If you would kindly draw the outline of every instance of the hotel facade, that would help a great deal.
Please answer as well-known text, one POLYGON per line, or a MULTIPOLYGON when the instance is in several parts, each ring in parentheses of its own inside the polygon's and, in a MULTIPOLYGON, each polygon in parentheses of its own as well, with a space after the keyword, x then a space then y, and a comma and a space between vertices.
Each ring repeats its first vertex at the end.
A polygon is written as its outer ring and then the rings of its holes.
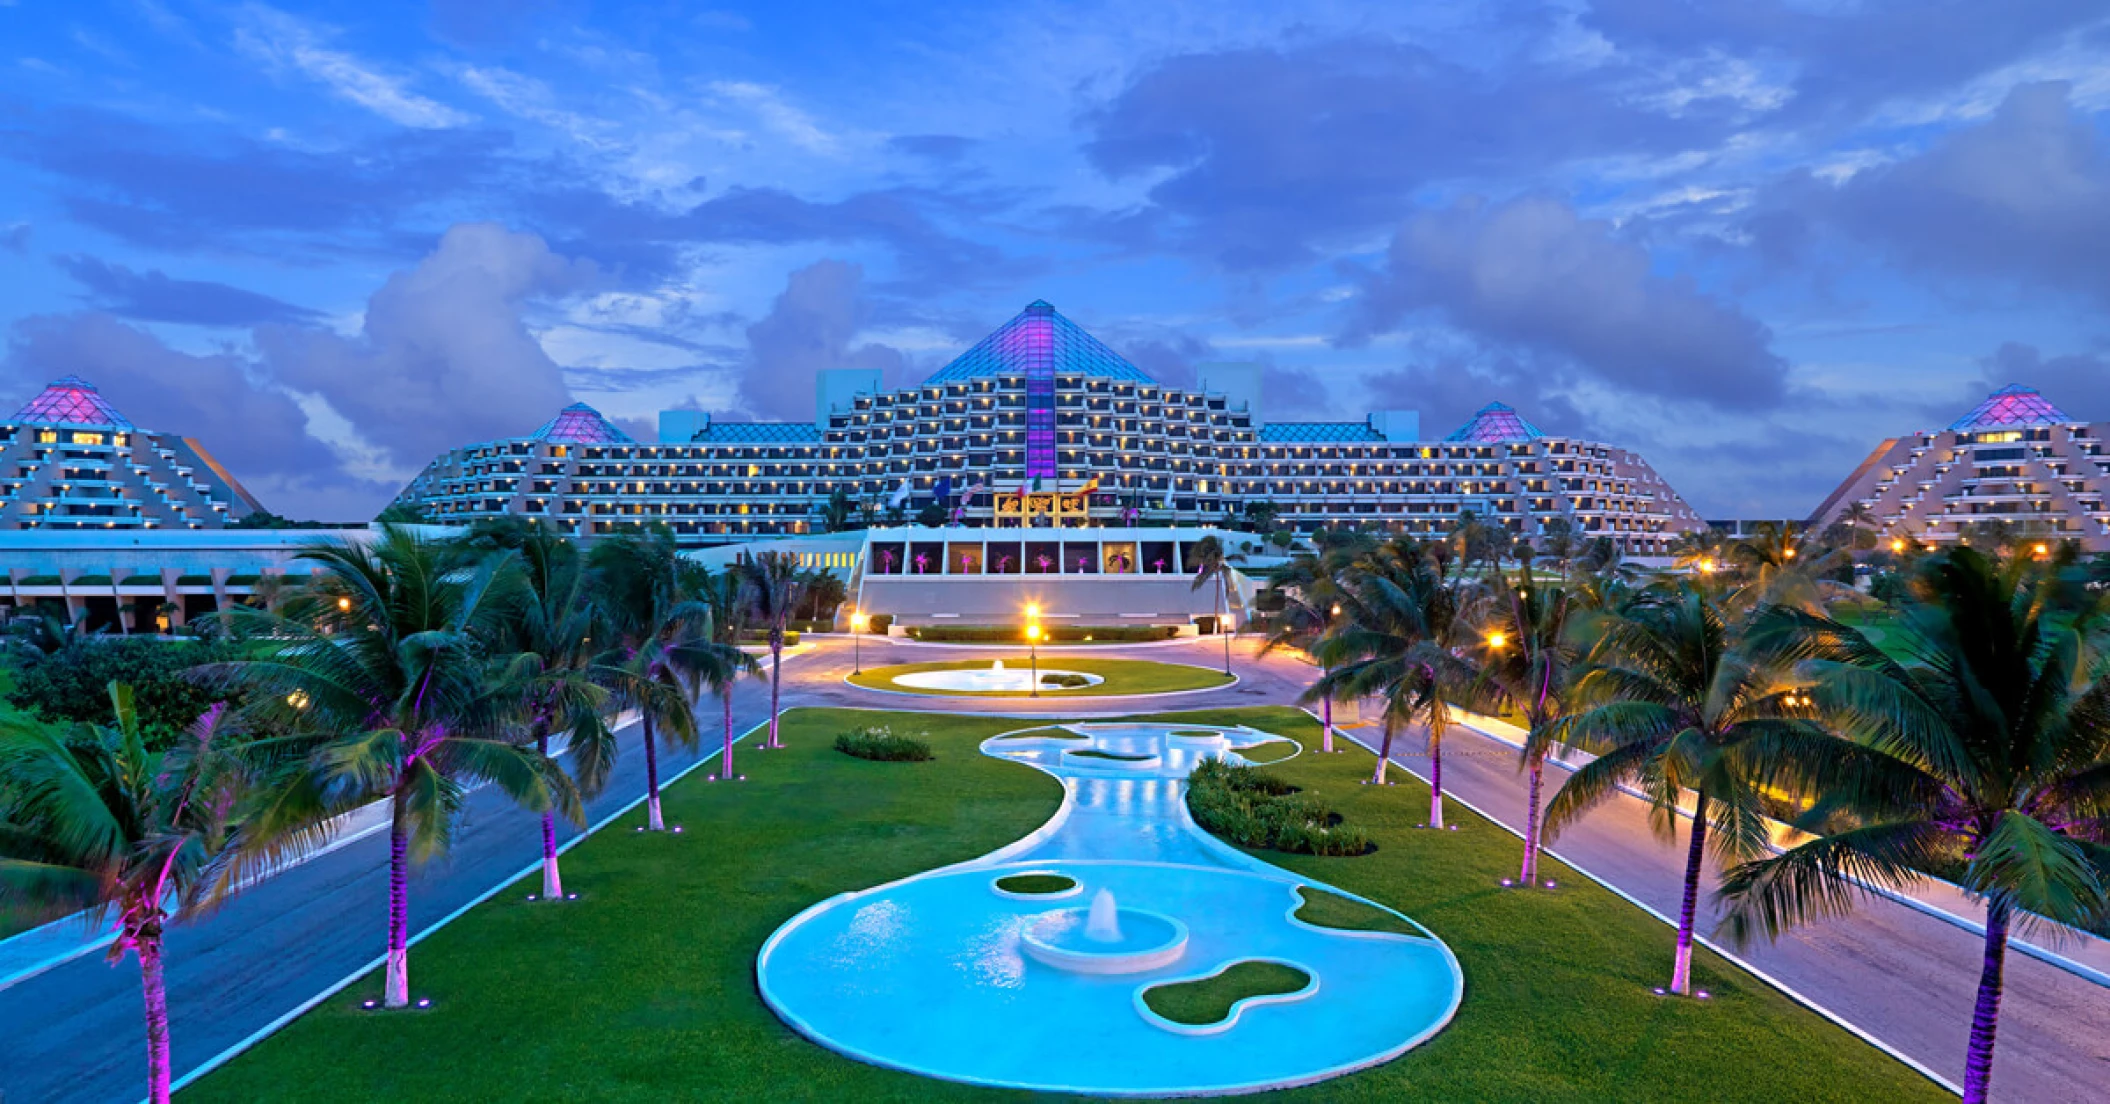
POLYGON ((826 504, 840 491, 865 511, 971 527, 1221 526, 1262 501, 1276 507, 1274 526, 1305 532, 1336 525, 1382 527, 1422 537, 1446 533, 1466 511, 1529 536, 1559 517, 1581 538, 1610 537, 1631 555, 1664 555, 1678 535, 1705 524, 1641 456, 1613 445, 1542 433, 1511 408, 1495 402, 1441 440, 1424 440, 1414 411, 1387 411, 1352 422, 1267 422, 1255 364, 1207 365, 1194 389, 1162 385, 1042 301, 1036 303, 917 386, 887 389, 876 371, 823 371, 811 423, 726 422, 688 410, 662 413, 658 442, 636 442, 583 403, 570 406, 532 434, 460 447, 435 459, 396 500, 445 525, 510 514, 546 519, 582 536, 652 521, 666 524, 686 546, 704 546, 826 531, 826 504))
POLYGON ((1936 545, 1955 543, 1998 523, 2008 536, 2077 541, 2090 551, 2110 551, 2110 448, 2110 422, 2082 422, 2061 411, 2034 388, 2014 384, 1998 391, 1944 429, 1923 431, 1883 441, 1819 506, 1811 521, 1818 530, 1859 513, 1885 539, 1936 545))

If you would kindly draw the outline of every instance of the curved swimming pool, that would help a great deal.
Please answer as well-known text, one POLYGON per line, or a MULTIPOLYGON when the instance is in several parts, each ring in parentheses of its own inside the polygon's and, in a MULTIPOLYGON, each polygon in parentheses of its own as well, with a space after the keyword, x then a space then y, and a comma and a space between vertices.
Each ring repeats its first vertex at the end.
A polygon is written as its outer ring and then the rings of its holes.
POLYGON ((1062 778, 1067 798, 1055 817, 1035 833, 986 857, 818 903, 787 922, 765 943, 756 968, 763 997, 785 1022, 820 1044, 862 1061, 974 1084, 1121 1096, 1221 1094, 1311 1083, 1392 1059, 1443 1028, 1463 997, 1456 958, 1434 937, 1321 929, 1294 919, 1300 885, 1326 887, 1228 848, 1192 824, 1184 805, 1184 778, 1197 762, 1281 738, 1257 730, 1179 726, 1078 724, 1061 726, 1109 755, 1155 757, 1150 771, 1062 754, 1077 740, 992 738, 983 753, 1028 763, 1062 778), (1164 1022, 1143 1007, 1142 991, 1254 959, 1292 964, 1316 979, 1296 1000, 1250 1001, 1219 1027, 1196 1030, 1164 1022), (1026 872, 1073 878, 1078 888, 1051 900, 999 891, 995 880, 1026 872), (1138 946, 1149 968, 1106 973, 1090 967, 1093 937, 1113 956, 1138 946), (1027 953, 1026 937, 1036 932, 1085 953, 1081 959, 1027 953), (1092 908, 1106 932, 1083 930, 1092 908), (1178 928, 1180 940, 1160 939, 1165 921, 1178 928))

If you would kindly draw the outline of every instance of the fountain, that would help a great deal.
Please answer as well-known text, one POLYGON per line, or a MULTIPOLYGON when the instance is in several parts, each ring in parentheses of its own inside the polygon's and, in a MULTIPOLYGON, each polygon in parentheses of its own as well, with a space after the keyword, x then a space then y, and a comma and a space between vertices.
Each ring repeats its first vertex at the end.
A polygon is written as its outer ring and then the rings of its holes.
POLYGON ((1113 893, 1110 889, 1102 888, 1094 897, 1089 909, 1085 933, 1088 939, 1102 943, 1118 943, 1121 939, 1118 911, 1113 893))
MULTIPOLYGON (((999 658, 988 669, 954 668, 911 672, 895 676, 892 680, 895 684, 916 689, 932 689, 961 692, 988 693, 1025 693, 1034 689, 1034 673, 1027 669, 1007 669, 999 658)), ((1082 680, 1079 686, 1097 685, 1105 680, 1099 675, 1044 667, 1040 673, 1043 677, 1053 675, 1071 676, 1082 680)), ((1043 683, 1041 690, 1046 693, 1055 693, 1072 688, 1043 683)))
POLYGON ((1180 921, 1158 913, 1119 907, 1110 888, 1099 888, 1088 908, 1069 908, 1047 912, 1030 922, 1021 934, 1021 948, 1036 961, 1068 972, 1099 975, 1130 974, 1157 969, 1178 960, 1187 948, 1188 928, 1180 921))

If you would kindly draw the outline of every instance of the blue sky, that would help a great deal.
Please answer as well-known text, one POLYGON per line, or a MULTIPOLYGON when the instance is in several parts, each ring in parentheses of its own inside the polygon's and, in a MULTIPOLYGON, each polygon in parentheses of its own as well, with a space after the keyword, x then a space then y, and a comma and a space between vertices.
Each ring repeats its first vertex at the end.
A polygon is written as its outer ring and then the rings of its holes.
POLYGON ((2077 417, 2110 418, 2109 8, 2097 1, 1450 4, 620 4, 582 0, 236 4, 157 0, 0 0, 0 407, 69 371, 89 377, 137 423, 199 437, 281 514, 364 518, 441 448, 529 430, 576 396, 645 434, 657 409, 697 405, 722 417, 809 417, 815 370, 860 365, 915 380, 1041 297, 1164 379, 1190 381, 1198 361, 1261 360, 1271 419, 1357 418, 1370 409, 1417 409, 1435 432, 1502 398, 1543 426, 1638 448, 1708 516, 1802 516, 1883 436, 1947 422, 1993 386, 2029 382, 2077 417))

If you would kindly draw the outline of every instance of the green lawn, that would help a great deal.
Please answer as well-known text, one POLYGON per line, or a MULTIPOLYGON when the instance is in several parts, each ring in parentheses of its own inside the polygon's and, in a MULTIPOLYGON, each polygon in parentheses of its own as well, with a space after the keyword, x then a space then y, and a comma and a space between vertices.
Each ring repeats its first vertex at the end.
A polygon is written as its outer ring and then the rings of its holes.
POLYGON ((1250 960, 1234 963, 1223 971, 1208 978, 1155 986, 1145 991, 1144 1002, 1152 1011, 1178 1024, 1201 1026, 1217 1024, 1224 1020, 1237 1002, 1251 997, 1297 992, 1309 985, 1310 975, 1303 970, 1275 962, 1250 960))
MULTIPOLYGON (((642 836, 630 830, 637 814, 567 854, 566 883, 584 898, 562 905, 525 903, 533 878, 470 913, 413 951, 413 988, 437 1001, 429 1013, 373 1014, 354 1007, 380 987, 373 977, 320 1007, 184 1094, 192 1100, 739 1100, 917 1101, 1028 1098, 938 1082, 844 1060, 788 1031, 762 1006, 753 986, 754 955, 779 924, 815 901, 989 851, 1038 825, 1058 807, 1059 785, 1035 770, 973 753, 978 741, 1014 726, 1014 720, 801 709, 786 716, 786 750, 750 761, 748 784, 708 784, 696 773, 666 792, 668 818, 687 826, 684 835, 642 836), (834 734, 872 722, 930 741, 939 758, 922 764, 868 763, 832 751, 834 734)), ((1439 933, 1459 956, 1468 978, 1465 1002, 1449 1029, 1392 1064, 1282 1096, 1304 1100, 1583 1101, 1941 1100, 1945 1094, 1865 1044, 1703 952, 1696 969, 1713 1002, 1661 1000, 1647 991, 1668 976, 1671 931, 1618 899, 1571 875, 1557 894, 1500 891, 1494 883, 1514 866, 1515 839, 1456 808, 1457 833, 1415 830, 1427 800, 1412 784, 1380 789, 1357 785, 1370 759, 1357 752, 1304 756, 1272 769, 1322 796, 1379 839, 1380 851, 1358 858, 1265 857, 1401 909, 1439 933)), ((1177 715, 1198 724, 1250 723, 1315 745, 1316 725, 1292 709, 1241 709, 1177 715)))
MULTIPOLYGON (((1041 687, 1041 698, 1148 694, 1213 688, 1228 685, 1232 680, 1217 669, 1139 660, 1106 659, 1060 655, 1041 658, 1041 671, 1063 670, 1102 676, 1101 684, 1074 688, 1041 687)), ((984 692, 922 689, 897 685, 892 681, 896 676, 917 672, 959 670, 987 670, 993 665, 992 657, 968 660, 930 662, 871 668, 848 679, 854 686, 914 694, 984 698, 1028 696, 1022 691, 984 692)), ((1002 657, 1006 667, 1015 669, 1029 666, 1014 656, 1002 657)))

